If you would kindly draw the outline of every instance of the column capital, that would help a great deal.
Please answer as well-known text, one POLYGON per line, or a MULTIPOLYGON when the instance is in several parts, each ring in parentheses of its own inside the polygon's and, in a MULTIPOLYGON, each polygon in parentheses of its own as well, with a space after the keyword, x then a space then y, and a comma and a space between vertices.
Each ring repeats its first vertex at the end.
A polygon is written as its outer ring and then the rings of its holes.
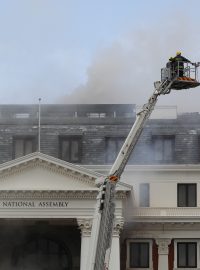
POLYGON ((81 231, 82 236, 90 236, 91 234, 92 225, 93 219, 79 219, 78 217, 77 222, 79 227, 81 231))
POLYGON ((158 246, 158 253, 162 255, 168 255, 169 251, 168 246, 170 245, 171 241, 171 239, 167 238, 159 238, 161 239, 156 239, 156 243, 158 246))
POLYGON ((123 229, 124 221, 123 217, 119 217, 121 218, 115 218, 113 226, 113 236, 115 236, 119 237, 121 230, 123 229))

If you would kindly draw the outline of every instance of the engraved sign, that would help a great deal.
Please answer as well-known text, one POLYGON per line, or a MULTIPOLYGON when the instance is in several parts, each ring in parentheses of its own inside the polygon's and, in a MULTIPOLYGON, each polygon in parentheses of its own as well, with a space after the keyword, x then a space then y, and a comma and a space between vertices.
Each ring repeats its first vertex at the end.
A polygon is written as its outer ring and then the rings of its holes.
POLYGON ((3 208, 67 208, 69 203, 68 201, 62 200, 50 200, 52 201, 46 200, 34 201, 30 200, 1 200, 0 202, 0 206, 1 210, 3 208))

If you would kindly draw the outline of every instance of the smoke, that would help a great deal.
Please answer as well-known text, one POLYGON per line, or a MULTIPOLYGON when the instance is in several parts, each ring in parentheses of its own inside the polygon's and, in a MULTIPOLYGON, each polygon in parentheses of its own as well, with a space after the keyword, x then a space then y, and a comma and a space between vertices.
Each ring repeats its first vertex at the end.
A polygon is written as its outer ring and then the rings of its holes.
MULTIPOLYGON (((169 16, 165 16, 157 23, 134 30, 128 33, 112 44, 109 48, 105 48, 98 52, 87 71, 87 79, 86 83, 75 88, 71 93, 62 98, 59 102, 68 103, 134 103, 138 105, 142 105, 153 91, 153 82, 160 79, 160 69, 167 63, 169 56, 174 56, 177 50, 181 50, 183 54, 193 62, 200 60, 200 54, 198 51, 198 43, 199 39, 196 34, 195 24, 192 21, 188 22, 188 17, 183 15, 177 17, 176 11, 169 16)), ((197 101, 195 104, 194 100, 198 100, 199 94, 197 88, 196 90, 174 92, 167 96, 161 98, 159 105, 178 105, 179 111, 188 111, 199 110, 197 101), (187 103, 188 99, 192 102, 187 103)))

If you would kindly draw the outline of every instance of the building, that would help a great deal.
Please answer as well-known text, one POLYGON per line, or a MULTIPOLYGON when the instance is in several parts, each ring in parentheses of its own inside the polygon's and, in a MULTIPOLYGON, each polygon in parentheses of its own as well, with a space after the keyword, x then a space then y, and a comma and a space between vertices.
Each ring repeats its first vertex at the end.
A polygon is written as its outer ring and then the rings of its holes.
MULTIPOLYGON (((96 179, 106 175, 133 123, 136 116, 136 106, 130 105, 41 105, 40 153, 38 150, 38 105, 0 105, 0 223, 0 235, 1 239, 0 250, 0 269, 7 270, 30 269, 50 269, 85 270, 90 242, 92 222, 98 189, 95 184, 96 179)), ((199 154, 200 136, 200 115, 196 113, 189 113, 163 119, 150 119, 146 125, 117 188, 116 201, 116 217, 114 226, 110 266, 110 270, 152 269, 156 270, 175 269, 200 269, 200 239, 199 235, 200 221, 200 158, 199 154)))

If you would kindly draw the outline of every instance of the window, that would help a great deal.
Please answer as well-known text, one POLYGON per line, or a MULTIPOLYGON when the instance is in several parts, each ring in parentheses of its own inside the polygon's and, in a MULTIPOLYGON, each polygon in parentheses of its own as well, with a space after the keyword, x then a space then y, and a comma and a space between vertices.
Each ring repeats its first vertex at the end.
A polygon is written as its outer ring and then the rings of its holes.
POLYGON ((59 142, 59 155, 60 159, 70 162, 76 163, 80 163, 81 161, 81 137, 79 136, 66 136, 64 137, 60 137, 59 142))
POLYGON ((130 242, 130 247, 129 264, 130 268, 149 268, 149 243, 147 242, 132 242, 131 244, 130 242))
POLYGON ((186 268, 184 267, 191 268, 196 268, 197 266, 197 243, 193 242, 179 242, 181 243, 177 243, 177 266, 181 268, 181 267, 186 268))
POLYGON ((110 138, 106 138, 106 163, 113 163, 115 160, 125 140, 125 137, 108 137, 110 138))
POLYGON ((139 200, 140 199, 139 203, 140 207, 149 207, 149 184, 147 183, 144 183, 140 184, 140 188, 139 192, 140 196, 139 200))
POLYGON ((196 184, 178 184, 177 190, 178 192, 178 207, 195 207, 196 205, 196 184))
POLYGON ((87 117, 90 118, 105 118, 106 117, 106 113, 87 113, 87 117))
POLYGON ((28 113, 16 113, 15 116, 15 118, 22 119, 31 117, 30 116, 30 114, 28 113))
POLYGON ((31 136, 26 136, 28 137, 14 137, 13 140, 13 157, 14 159, 31 153, 35 151, 36 150, 35 139, 35 138, 31 136))
POLYGON ((175 136, 169 136, 163 135, 165 136, 154 136, 153 139, 154 155, 154 159, 156 162, 160 162, 167 163, 172 162, 174 159, 174 154, 175 140, 175 136))

